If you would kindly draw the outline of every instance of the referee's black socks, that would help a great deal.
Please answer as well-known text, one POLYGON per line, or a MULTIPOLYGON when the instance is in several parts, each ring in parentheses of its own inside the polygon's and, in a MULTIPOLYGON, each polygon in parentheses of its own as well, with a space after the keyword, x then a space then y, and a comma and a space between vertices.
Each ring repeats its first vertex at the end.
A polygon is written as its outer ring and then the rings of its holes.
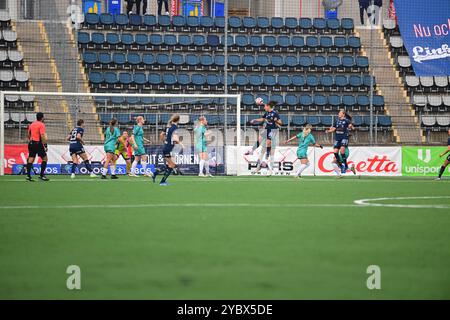
POLYGON ((42 178, 45 174, 46 169, 47 165, 47 161, 42 161, 41 166, 41 170, 40 175, 42 178))
POLYGON ((27 176, 30 177, 31 177, 31 173, 33 165, 32 163, 28 163, 28 161, 26 166, 27 170, 27 176))

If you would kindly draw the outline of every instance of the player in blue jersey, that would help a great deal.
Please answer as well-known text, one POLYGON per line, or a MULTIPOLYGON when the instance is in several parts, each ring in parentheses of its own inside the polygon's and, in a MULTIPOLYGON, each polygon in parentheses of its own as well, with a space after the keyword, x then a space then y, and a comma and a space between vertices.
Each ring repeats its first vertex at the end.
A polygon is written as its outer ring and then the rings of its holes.
POLYGON ((115 167, 114 163, 115 163, 118 157, 115 153, 117 141, 121 135, 119 130, 117 127, 117 119, 113 118, 110 122, 109 127, 105 129, 104 136, 104 149, 106 156, 102 170, 102 179, 106 179, 106 176, 109 164, 111 163, 111 179, 118 179, 115 173, 115 167))
POLYGON ((264 154, 269 161, 270 158, 269 167, 269 171, 271 174, 273 167, 273 154, 275 150, 276 144, 278 137, 278 129, 283 124, 278 113, 274 108, 277 103, 274 101, 270 101, 270 102, 264 105, 265 112, 262 118, 255 119, 251 121, 251 125, 252 124, 264 123, 265 135, 266 144, 262 143, 262 150, 259 159, 257 167, 256 172, 259 172, 261 168, 261 165, 264 154))
POLYGON ((164 175, 160 182, 160 186, 167 186, 167 180, 169 176, 177 170, 177 166, 172 158, 172 151, 175 145, 175 144, 179 144, 183 147, 176 132, 180 118, 179 114, 174 114, 170 119, 164 132, 161 132, 160 138, 163 142, 163 155, 165 162, 164 168, 157 168, 152 177, 154 183, 157 175, 162 174, 164 175))
POLYGON ((332 127, 326 130, 327 133, 335 133, 334 151, 335 159, 337 163, 341 168, 342 173, 345 173, 348 169, 347 159, 346 152, 346 148, 349 143, 349 130, 354 128, 345 111, 346 110, 341 109, 338 114, 338 118, 332 127))
MULTIPOLYGON (((441 178, 447 166, 449 165, 450 161, 450 155, 448 155, 446 159, 440 169, 438 178, 435 179, 437 180, 441 180, 441 178)), ((450 152, 450 130, 448 130, 448 135, 449 135, 447 143, 447 150, 438 156, 442 157, 446 155, 446 154, 450 152)))
POLYGON ((315 147, 324 148, 319 144, 317 144, 314 137, 311 132, 312 130, 312 125, 308 124, 304 127, 303 132, 301 132, 284 142, 288 143, 293 140, 298 139, 297 157, 300 161, 300 165, 295 175, 296 179, 297 178, 301 177, 302 172, 307 169, 310 165, 307 155, 308 146, 312 145, 315 147))
POLYGON ((77 125, 71 132, 66 139, 69 141, 69 152, 72 159, 71 178, 74 179, 77 166, 79 164, 78 157, 82 159, 87 169, 90 174, 90 177, 97 177, 93 172, 90 162, 86 153, 83 146, 84 144, 83 138, 84 130, 84 120, 80 119, 77 121, 77 125))
POLYGON ((209 135, 206 127, 208 123, 206 117, 200 116, 198 120, 197 125, 194 130, 194 147, 195 151, 199 156, 199 177, 212 177, 209 171, 208 155, 207 146, 207 136, 209 135))
POLYGON ((137 165, 140 161, 144 172, 144 176, 151 176, 153 175, 147 172, 147 165, 149 161, 148 155, 145 152, 144 142, 150 143, 150 141, 144 137, 143 125, 145 124, 145 119, 141 116, 136 117, 136 124, 133 129, 133 132, 131 136, 130 141, 134 151, 134 160, 132 164, 130 176, 137 177, 136 170, 137 165))

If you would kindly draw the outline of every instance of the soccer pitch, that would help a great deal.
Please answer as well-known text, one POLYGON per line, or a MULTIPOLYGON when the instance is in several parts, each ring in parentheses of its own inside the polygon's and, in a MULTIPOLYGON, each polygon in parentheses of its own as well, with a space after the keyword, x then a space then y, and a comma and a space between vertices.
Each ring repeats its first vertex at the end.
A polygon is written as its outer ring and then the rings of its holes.
POLYGON ((77 299, 395 299, 450 299, 450 180, 434 181, 428 178, 356 178, 349 176, 342 179, 311 177, 296 180, 291 177, 227 177, 203 178, 183 176, 170 177, 168 187, 161 187, 147 178, 120 177, 117 181, 94 179, 78 176, 74 181, 65 176, 50 176, 51 182, 26 183, 23 176, 4 176, 0 181, 0 299, 38 298, 77 299), (81 270, 81 290, 67 290, 68 265, 78 265, 81 270), (372 265, 380 266, 381 289, 368 290, 367 285, 367 268, 372 265))

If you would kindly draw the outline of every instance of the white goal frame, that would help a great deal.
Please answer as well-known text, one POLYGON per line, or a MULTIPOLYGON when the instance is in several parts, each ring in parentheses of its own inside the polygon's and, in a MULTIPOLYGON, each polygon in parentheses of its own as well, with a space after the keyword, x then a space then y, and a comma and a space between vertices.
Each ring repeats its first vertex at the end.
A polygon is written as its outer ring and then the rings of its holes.
MULTIPOLYGON (((78 97, 109 97, 116 96, 146 98, 186 98, 184 97, 212 99, 213 98, 236 98, 236 129, 237 151, 241 145, 241 134, 240 130, 241 126, 241 94, 145 94, 141 93, 137 94, 131 93, 91 93, 69 92, 44 92, 22 91, 0 91, 0 176, 4 176, 5 146, 5 95, 34 96, 78 97)), ((238 162, 238 152, 236 152, 236 165, 238 162)), ((237 175, 239 175, 239 166, 237 166, 237 175)))

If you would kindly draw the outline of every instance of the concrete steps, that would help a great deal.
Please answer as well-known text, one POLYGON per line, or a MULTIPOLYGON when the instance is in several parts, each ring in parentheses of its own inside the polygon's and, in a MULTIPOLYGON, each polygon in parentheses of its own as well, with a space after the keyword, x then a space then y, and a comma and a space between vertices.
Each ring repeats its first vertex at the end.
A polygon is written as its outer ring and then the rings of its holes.
POLYGON ((394 62, 391 57, 389 49, 386 44, 380 30, 358 29, 356 32, 361 39, 364 54, 369 57, 370 67, 376 79, 378 92, 384 96, 386 113, 390 115, 392 119, 395 137, 398 143, 418 144, 422 143, 424 138, 414 111, 410 103, 400 78, 394 66, 394 62))

